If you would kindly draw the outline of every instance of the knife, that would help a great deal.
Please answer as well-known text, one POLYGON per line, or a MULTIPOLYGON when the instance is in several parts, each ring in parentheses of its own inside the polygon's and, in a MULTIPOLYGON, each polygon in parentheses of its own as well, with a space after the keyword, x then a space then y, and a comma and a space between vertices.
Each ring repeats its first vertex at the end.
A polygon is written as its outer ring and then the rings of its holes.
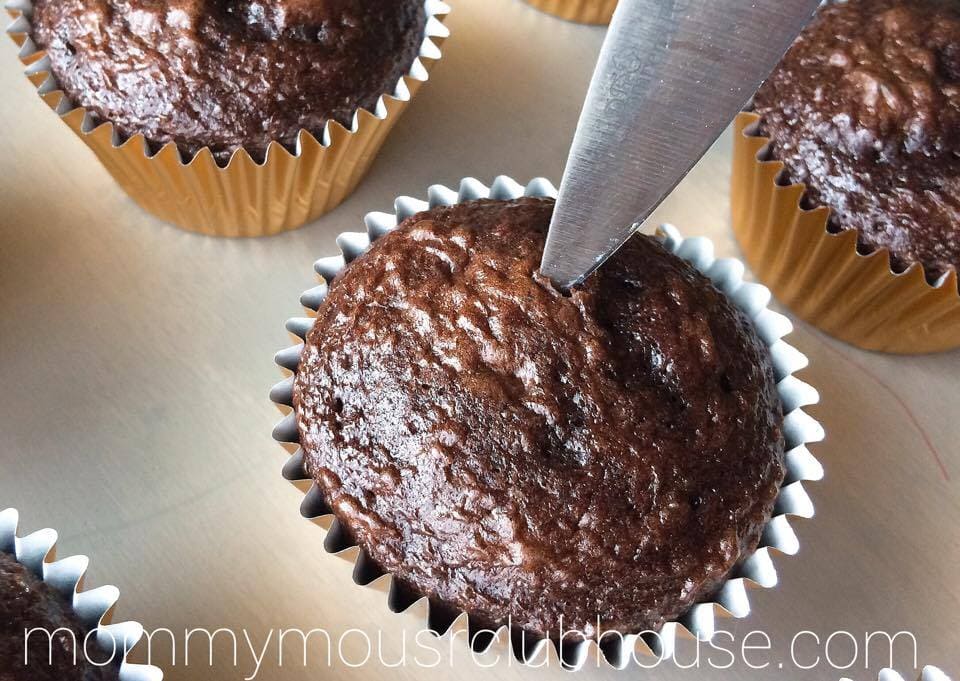
POLYGON ((580 282, 616 251, 648 217, 699 160, 767 77, 816 10, 822 0, 620 0, 601 50, 566 165, 541 264, 541 272, 564 290, 580 282))

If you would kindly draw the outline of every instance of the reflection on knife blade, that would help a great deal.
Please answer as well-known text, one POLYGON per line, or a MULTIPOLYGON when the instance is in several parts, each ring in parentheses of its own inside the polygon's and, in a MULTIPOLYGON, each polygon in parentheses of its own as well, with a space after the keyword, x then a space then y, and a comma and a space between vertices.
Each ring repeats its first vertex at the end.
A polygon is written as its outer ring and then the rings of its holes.
POLYGON ((574 285, 603 263, 657 207, 702 156, 778 62, 818 6, 821 0, 621 0, 602 49, 570 151, 540 270, 562 288, 574 285))

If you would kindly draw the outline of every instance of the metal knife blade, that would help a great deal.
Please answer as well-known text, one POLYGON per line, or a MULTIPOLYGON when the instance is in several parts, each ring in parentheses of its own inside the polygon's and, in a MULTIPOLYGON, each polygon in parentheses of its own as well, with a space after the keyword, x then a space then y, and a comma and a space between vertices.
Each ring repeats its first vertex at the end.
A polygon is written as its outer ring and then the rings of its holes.
POLYGON ((540 271, 564 289, 580 282, 619 248, 693 167, 770 73, 813 14, 822 0, 620 0, 599 58, 575 134, 546 243, 540 271))

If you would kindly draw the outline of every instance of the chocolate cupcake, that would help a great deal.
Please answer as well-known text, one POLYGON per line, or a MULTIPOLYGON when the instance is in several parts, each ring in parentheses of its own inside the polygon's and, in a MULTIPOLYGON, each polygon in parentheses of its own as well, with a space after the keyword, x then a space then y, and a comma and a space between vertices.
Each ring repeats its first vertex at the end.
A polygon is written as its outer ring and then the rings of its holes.
POLYGON ((115 587, 107 587, 81 592, 77 589, 87 565, 87 558, 78 556, 47 563, 47 558, 54 553, 56 534, 53 530, 42 530, 20 539, 16 535, 18 515, 12 508, 0 513, 0 679, 12 681, 162 681, 163 674, 156 667, 130 664, 125 661, 126 654, 142 635, 142 626, 133 623, 111 625, 104 623, 118 598, 115 587))
POLYGON ((316 3, 282 0, 271 2, 234 2, 129 0, 119 3, 96 0, 34 0, 31 34, 37 46, 48 54, 52 72, 68 97, 100 121, 110 121, 124 138, 139 133, 155 148, 172 141, 189 157, 208 147, 219 162, 226 162, 234 151, 242 148, 260 160, 274 140, 293 151, 301 128, 320 138, 329 119, 349 127, 357 108, 373 109, 382 93, 392 91, 419 53, 427 17, 421 0, 342 0, 316 3))
POLYGON ((73 107, 81 107, 87 115, 79 130, 132 196, 161 217, 186 227, 212 233, 268 233, 295 226, 333 207, 356 185, 372 158, 401 107, 383 101, 392 95, 399 103, 411 99, 411 81, 423 81, 428 76, 420 59, 440 57, 433 39, 447 35, 436 17, 449 9, 437 0, 343 0, 313 3, 284 0, 268 2, 229 2, 132 0, 120 3, 97 0, 36 0, 22 28, 46 57, 42 65, 73 107), (140 172, 123 172, 135 156, 123 157, 116 150, 132 138, 142 140, 150 151, 138 161, 140 172), (175 157, 159 167, 148 158, 167 144, 175 157), (243 177, 253 168, 269 167, 273 158, 285 159, 283 167, 258 173, 255 180, 243 177), (109 148, 91 132, 103 123, 110 125, 109 148), (153 183, 162 179, 176 193, 159 200, 148 195, 165 189, 153 183), (211 205, 212 187, 229 193, 222 206, 211 205), (141 175, 141 185, 133 188, 124 174, 141 175), (199 168, 208 175, 216 172, 216 182, 204 182, 199 168))
MULTIPOLYGON (((651 237, 636 236, 583 285, 565 295, 537 273, 554 200, 497 190, 494 200, 452 201, 435 187, 433 208, 413 214, 362 253, 346 234, 340 241, 349 262, 327 287, 304 298, 318 313, 306 336, 295 362, 295 380, 277 387, 274 400, 292 405, 295 415, 278 429, 277 437, 297 441, 301 448, 287 472, 312 478, 314 501, 336 517, 340 541, 362 547, 366 569, 393 574, 398 589, 427 597, 437 612, 468 612, 473 627, 511 626, 535 640, 595 640, 612 631, 621 638, 656 630, 718 594, 731 576, 740 576, 768 527, 786 470, 785 451, 800 444, 786 423, 772 355, 750 317, 702 273, 651 237)), ((731 274, 726 265, 717 268, 718 282, 731 274)))
POLYGON ((924 266, 931 281, 960 266, 960 3, 955 0, 850 0, 825 6, 756 95, 753 109, 761 118, 759 133, 771 139, 770 153, 785 165, 787 180, 806 184, 809 203, 831 207, 830 228, 856 230, 863 252, 888 249, 896 272, 917 261, 924 266))
MULTIPOLYGON (((877 253, 890 272, 877 286, 897 289, 892 276, 916 268, 924 274, 929 288, 948 287, 957 300, 956 271, 960 264, 960 2, 954 0, 852 0, 827 2, 753 99, 755 116, 740 127, 756 122, 750 133, 768 142, 765 159, 782 164, 779 185, 802 184, 804 209, 827 208, 826 232, 853 232, 860 256, 877 253)), ((782 231, 798 218, 771 211, 764 205, 770 193, 747 184, 746 171, 734 175, 736 226, 751 264, 800 315, 854 343, 873 349, 924 350, 929 343, 900 331, 907 324, 923 329, 933 319, 953 325, 952 331, 933 332, 960 345, 960 300, 953 313, 938 305, 928 320, 918 319, 910 309, 926 289, 912 289, 901 299, 890 301, 889 291, 874 290, 890 302, 881 310, 857 289, 868 285, 855 273, 829 273, 838 262, 808 262, 818 250, 782 231), (825 278, 829 292, 811 282, 787 284, 796 270, 825 278), (853 297, 860 303, 841 316, 833 306, 853 297), (777 254, 780 243, 803 244, 794 252, 777 254), (850 329, 849 317, 861 317, 868 328, 850 329)))
POLYGON ((590 24, 609 24, 617 5, 617 0, 525 0, 539 10, 569 21, 590 24))
POLYGON ((106 667, 97 666, 88 660, 84 651, 84 642, 88 640, 89 631, 70 608, 65 599, 8 554, 0 552, 0 678, 15 680, 19 679, 69 681, 117 681, 118 675, 117 664, 106 667), (25 632, 40 630, 27 640, 25 632))

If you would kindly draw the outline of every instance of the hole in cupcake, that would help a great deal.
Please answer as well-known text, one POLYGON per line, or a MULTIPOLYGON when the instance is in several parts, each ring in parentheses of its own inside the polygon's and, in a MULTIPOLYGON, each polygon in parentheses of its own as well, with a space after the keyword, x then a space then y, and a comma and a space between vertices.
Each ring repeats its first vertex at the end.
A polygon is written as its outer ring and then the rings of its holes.
POLYGON ((344 403, 340 397, 336 397, 333 403, 333 407, 335 414, 339 415, 343 413, 344 403))
MULTIPOLYGON (((568 298, 572 297, 572 288, 565 287, 561 287, 556 285, 551 282, 550 287, 552 288, 564 298, 568 298)), ((536 279, 539 275, 539 271, 534 271, 530 273, 531 279, 536 279)))

